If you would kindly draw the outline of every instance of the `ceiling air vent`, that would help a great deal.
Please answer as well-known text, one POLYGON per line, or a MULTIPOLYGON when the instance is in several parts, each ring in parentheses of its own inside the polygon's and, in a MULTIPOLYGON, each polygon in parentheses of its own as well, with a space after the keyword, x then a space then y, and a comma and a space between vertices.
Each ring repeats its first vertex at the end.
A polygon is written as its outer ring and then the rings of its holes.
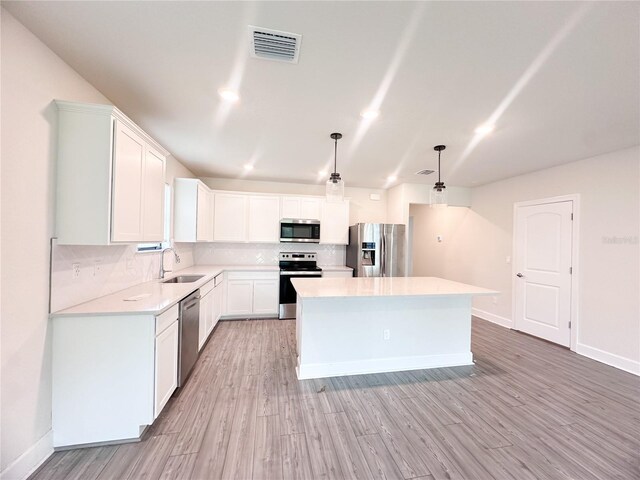
POLYGON ((298 59, 302 35, 298 34, 268 29, 249 25, 250 43, 250 52, 252 57, 285 62, 290 63, 298 63, 298 59))
POLYGON ((435 172, 434 170, 426 169, 422 170, 421 170, 417 172, 416 171, 416 175, 429 175, 435 172))

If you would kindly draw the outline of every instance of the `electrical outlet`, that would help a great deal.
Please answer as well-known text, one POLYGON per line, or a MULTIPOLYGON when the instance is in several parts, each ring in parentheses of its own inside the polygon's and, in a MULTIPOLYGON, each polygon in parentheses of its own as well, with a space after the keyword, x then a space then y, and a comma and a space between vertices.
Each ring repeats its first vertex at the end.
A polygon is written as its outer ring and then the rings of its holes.
POLYGON ((72 278, 74 279, 78 279, 80 275, 80 263, 73 263, 72 266, 72 278))
POLYGON ((383 340, 387 341, 390 340, 390 330, 388 329, 384 329, 383 332, 383 340))
POLYGON ((98 276, 100 273, 102 269, 102 260, 100 259, 95 259, 94 264, 94 270, 93 274, 94 276, 98 276))

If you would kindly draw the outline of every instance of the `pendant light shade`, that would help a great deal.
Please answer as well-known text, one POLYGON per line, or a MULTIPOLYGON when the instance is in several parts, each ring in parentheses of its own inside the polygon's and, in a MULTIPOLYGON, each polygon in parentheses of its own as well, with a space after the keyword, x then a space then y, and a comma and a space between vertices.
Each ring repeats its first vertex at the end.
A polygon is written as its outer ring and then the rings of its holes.
POLYGON ((326 183, 326 198, 328 202, 342 202, 344 198, 344 182, 338 172, 337 174, 337 141, 342 138, 342 133, 331 133, 330 138, 334 139, 334 171, 330 176, 326 183))
POLYGON ((433 187, 431 191, 430 198, 430 203, 432 207, 447 207, 447 200, 446 187, 444 183, 441 179, 441 165, 440 161, 441 151, 447 147, 444 145, 438 145, 434 147, 434 150, 438 152, 438 180, 433 187))

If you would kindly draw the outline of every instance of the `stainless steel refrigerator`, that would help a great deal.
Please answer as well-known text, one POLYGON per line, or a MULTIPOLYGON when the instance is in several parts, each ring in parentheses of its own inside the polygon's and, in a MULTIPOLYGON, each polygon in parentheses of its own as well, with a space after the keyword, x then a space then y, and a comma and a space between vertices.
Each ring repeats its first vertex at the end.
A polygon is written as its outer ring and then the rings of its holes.
POLYGON ((405 225, 399 224, 384 224, 360 223, 349 227, 349 243, 346 250, 346 265, 354 269, 354 276, 361 277, 398 277, 405 276, 405 225))

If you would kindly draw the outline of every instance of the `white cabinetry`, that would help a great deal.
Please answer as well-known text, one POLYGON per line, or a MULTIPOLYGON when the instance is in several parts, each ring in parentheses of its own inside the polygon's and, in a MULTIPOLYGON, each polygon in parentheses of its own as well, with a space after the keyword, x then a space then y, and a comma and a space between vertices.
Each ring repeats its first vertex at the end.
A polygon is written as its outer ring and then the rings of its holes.
POLYGON ((233 279, 229 278, 227 281, 227 304, 226 314, 231 316, 250 315, 253 311, 253 281, 246 279, 233 279))
POLYGON ((212 280, 200 288, 200 293, 201 297, 200 302, 199 329, 199 345, 198 349, 200 350, 206 342, 214 326, 214 296, 213 291, 214 281, 212 280))
POLYGON ((227 275, 227 297, 225 315, 231 317, 277 315, 278 311, 279 279, 279 272, 229 272, 227 275))
POLYGON ((279 243, 279 238, 280 202, 279 196, 263 196, 251 195, 249 199, 248 232, 248 241, 262 243, 279 243))
POLYGON ((353 277, 353 271, 351 270, 328 270, 324 268, 323 269, 322 274, 322 278, 349 278, 353 277))
POLYGON ((178 242, 190 242, 213 241, 213 230, 212 195, 207 186, 197 179, 177 178, 174 181, 175 190, 174 217, 174 239, 178 242))
POLYGON ((115 107, 106 105, 92 105, 60 101, 55 101, 58 108, 58 143, 57 166, 56 231, 59 244, 108 245, 114 243, 130 243, 162 240, 163 225, 165 159, 168 153, 115 107))
POLYGON ((339 202, 331 202, 323 201, 322 206, 322 210, 320 234, 320 244, 340 244, 347 245, 349 241, 348 235, 349 233, 349 200, 339 202))
POLYGON ((311 219, 320 220, 321 216, 321 199, 316 197, 303 197, 283 196, 281 199, 281 218, 304 219, 311 219))
POLYGON ((140 437, 143 426, 152 424, 176 388, 178 359, 178 304, 157 316, 146 314, 123 314, 53 317, 52 355, 52 404, 53 446, 58 447, 135 439, 140 437))
POLYGON ((157 320, 163 316, 156 317, 155 363, 154 420, 160 413, 177 387, 178 349, 179 330, 178 313, 174 308, 162 314, 169 317, 162 331, 159 331, 158 325, 162 323, 157 320))
POLYGON ((223 242, 244 242, 247 238, 247 218, 248 196, 242 194, 216 193, 214 203, 214 241, 223 242))
POLYGON ((221 316, 224 310, 224 304, 223 306, 224 296, 224 274, 220 272, 214 279, 214 287, 213 291, 214 299, 214 315, 213 322, 215 327, 221 316))
POLYGON ((143 225, 142 230, 145 241, 156 241, 161 242, 164 238, 164 206, 165 184, 165 158, 163 154, 147 144, 145 152, 145 160, 143 178, 144 185, 143 192, 143 208, 142 215, 143 225))

